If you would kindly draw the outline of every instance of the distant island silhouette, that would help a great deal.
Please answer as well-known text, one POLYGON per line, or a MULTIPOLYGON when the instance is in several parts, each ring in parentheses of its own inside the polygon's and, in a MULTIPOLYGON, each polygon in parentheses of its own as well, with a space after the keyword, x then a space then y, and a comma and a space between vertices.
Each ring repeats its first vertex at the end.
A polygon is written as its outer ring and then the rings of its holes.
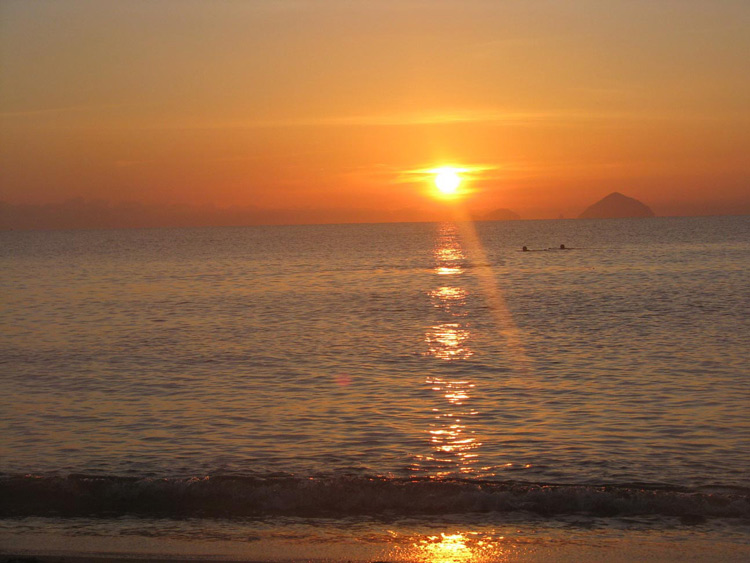
POLYGON ((618 192, 613 192, 587 208, 579 215, 579 219, 598 218, 628 218, 633 217, 642 218, 655 216, 652 210, 646 205, 638 200, 624 195, 618 192))
POLYGON ((475 215, 473 220, 480 221, 496 221, 515 220, 519 220, 520 216, 516 213, 508 209, 504 208, 500 208, 492 211, 488 213, 480 215, 475 215))

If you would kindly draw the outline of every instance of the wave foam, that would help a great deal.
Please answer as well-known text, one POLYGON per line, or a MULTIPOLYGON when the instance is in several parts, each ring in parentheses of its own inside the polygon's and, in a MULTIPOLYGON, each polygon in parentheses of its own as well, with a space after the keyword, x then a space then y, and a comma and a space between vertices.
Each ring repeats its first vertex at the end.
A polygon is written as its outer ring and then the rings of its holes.
POLYGON ((131 515, 147 517, 235 517, 274 515, 309 517, 339 517, 359 515, 384 515, 393 516, 516 512, 521 511, 547 516, 581 514, 605 517, 640 515, 675 516, 699 521, 711 517, 750 517, 750 491, 743 489, 699 490, 639 484, 623 485, 558 485, 507 481, 503 482, 462 480, 400 479, 380 477, 301 477, 291 476, 255 477, 223 476, 183 479, 72 475, 66 476, 5 475, 0 478, 0 517, 34 516, 108 516, 131 515))

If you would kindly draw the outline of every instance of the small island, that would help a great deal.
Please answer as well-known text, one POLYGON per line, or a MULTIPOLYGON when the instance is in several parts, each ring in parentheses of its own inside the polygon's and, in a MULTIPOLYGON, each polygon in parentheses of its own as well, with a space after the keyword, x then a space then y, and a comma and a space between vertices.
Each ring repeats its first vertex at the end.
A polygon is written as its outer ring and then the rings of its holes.
POLYGON ((640 201, 617 192, 613 192, 587 208, 579 215, 579 219, 585 219, 594 218, 598 219, 611 218, 639 218, 654 217, 655 215, 649 207, 640 201))
POLYGON ((485 214, 479 215, 474 215, 474 221, 498 221, 519 220, 520 216, 516 213, 508 209, 500 208, 485 214))

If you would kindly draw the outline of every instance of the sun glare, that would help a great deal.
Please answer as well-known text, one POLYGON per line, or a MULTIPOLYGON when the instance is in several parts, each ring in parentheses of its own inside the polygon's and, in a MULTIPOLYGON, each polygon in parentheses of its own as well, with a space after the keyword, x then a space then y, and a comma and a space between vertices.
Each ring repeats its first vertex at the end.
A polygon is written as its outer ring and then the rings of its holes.
POLYGON ((458 173, 458 170, 453 168, 441 168, 434 171, 435 175, 434 182, 437 189, 441 194, 447 195, 451 195, 456 193, 461 183, 461 178, 458 173))

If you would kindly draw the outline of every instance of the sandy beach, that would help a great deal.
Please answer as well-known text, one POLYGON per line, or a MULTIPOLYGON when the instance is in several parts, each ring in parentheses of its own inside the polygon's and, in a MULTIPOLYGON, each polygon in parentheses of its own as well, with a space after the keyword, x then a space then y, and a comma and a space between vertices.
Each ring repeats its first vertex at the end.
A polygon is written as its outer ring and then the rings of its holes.
POLYGON ((669 530, 618 531, 611 529, 549 529, 523 530, 513 527, 506 536, 467 532, 447 533, 416 533, 403 527, 396 526, 381 533, 360 533, 347 538, 328 533, 323 529, 315 536, 302 537, 293 530, 280 530, 261 538, 252 535, 243 541, 192 541, 188 538, 149 538, 145 529, 142 536, 116 537, 79 536, 43 533, 29 534, 0 533, 0 563, 174 563, 227 561, 292 563, 305 562, 484 563, 503 561, 533 562, 552 561, 574 562, 683 561, 747 561, 750 557, 750 542, 745 529, 735 527, 724 533, 708 533, 700 527, 680 527, 669 530))

